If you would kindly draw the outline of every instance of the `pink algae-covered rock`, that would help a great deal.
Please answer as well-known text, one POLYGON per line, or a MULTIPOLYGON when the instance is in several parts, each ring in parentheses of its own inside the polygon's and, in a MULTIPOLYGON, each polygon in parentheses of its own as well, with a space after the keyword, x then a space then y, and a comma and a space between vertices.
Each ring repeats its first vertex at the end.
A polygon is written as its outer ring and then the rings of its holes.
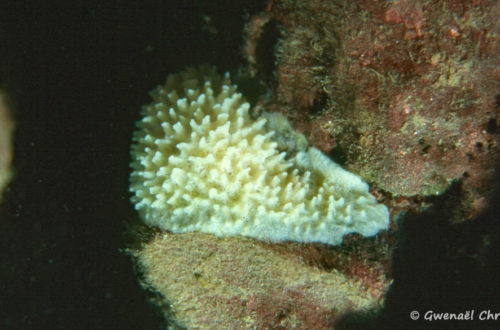
POLYGON ((347 169, 360 175, 376 189, 392 199, 393 211, 411 205, 418 210, 423 197, 443 194, 453 182, 461 181, 464 192, 459 202, 467 219, 473 217, 482 207, 491 195, 495 164, 498 160, 498 143, 500 72, 500 28, 497 22, 500 15, 500 3, 496 1, 416 1, 398 0, 391 3, 359 0, 349 2, 319 1, 282 1, 272 1, 267 9, 264 22, 261 14, 251 19, 247 29, 246 57, 252 60, 250 70, 253 75, 261 59, 248 44, 259 44, 267 35, 254 31, 260 27, 265 33, 267 24, 276 24, 281 32, 277 48, 277 59, 272 86, 276 86, 273 99, 267 101, 267 108, 284 113, 297 129, 302 131, 311 143, 324 152, 343 156, 347 169))
POLYGON ((244 237, 217 238, 213 235, 193 232, 184 234, 155 233, 153 237, 133 252, 143 275, 144 286, 161 294, 157 304, 161 307, 169 322, 190 328, 251 329, 281 328, 286 329, 331 329, 342 316, 355 311, 372 311, 380 308, 391 280, 386 276, 385 265, 387 261, 387 238, 381 237, 376 245, 374 239, 354 240, 354 243, 345 242, 342 248, 316 244, 303 244, 291 242, 276 244, 267 243, 244 237))

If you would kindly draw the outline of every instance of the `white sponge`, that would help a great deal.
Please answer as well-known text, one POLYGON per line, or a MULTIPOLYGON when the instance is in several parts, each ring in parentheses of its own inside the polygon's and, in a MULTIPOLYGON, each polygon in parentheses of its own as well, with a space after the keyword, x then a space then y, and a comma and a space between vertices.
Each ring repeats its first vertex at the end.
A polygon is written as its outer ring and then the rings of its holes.
POLYGON ((249 105, 230 82, 228 73, 222 79, 212 68, 202 67, 198 70, 191 68, 177 75, 169 76, 166 84, 151 92, 154 102, 142 109, 143 119, 139 122, 133 138, 131 183, 132 201, 146 224, 177 233, 191 231, 199 231, 219 235, 244 235, 263 240, 276 241, 291 240, 305 242, 321 242, 335 245, 341 243, 343 235, 355 232, 368 237, 389 226, 389 212, 383 204, 378 204, 361 178, 343 169, 312 146, 287 159, 284 152, 280 153, 272 137, 274 131, 266 131, 266 118, 254 120, 248 115, 249 105))

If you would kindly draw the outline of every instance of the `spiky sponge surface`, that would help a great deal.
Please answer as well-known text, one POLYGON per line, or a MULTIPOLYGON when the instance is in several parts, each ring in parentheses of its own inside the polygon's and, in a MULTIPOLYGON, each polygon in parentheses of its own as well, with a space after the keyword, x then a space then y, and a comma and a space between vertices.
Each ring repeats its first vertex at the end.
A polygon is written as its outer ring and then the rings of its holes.
POLYGON ((277 143, 272 140, 273 131, 265 132, 266 119, 253 120, 248 114, 249 106, 230 82, 228 73, 222 78, 211 68, 201 66, 199 70, 190 68, 179 74, 169 76, 165 85, 157 88, 151 93, 154 101, 142 109, 143 118, 139 123, 133 138, 131 183, 132 201, 144 222, 175 233, 197 231, 215 234, 219 236, 242 235, 270 241, 291 240, 305 242, 322 242, 335 245, 341 243, 344 234, 356 232, 366 236, 372 236, 389 225, 388 209, 369 194, 368 185, 357 176, 344 170, 316 149, 311 147, 288 159, 277 148, 277 143))

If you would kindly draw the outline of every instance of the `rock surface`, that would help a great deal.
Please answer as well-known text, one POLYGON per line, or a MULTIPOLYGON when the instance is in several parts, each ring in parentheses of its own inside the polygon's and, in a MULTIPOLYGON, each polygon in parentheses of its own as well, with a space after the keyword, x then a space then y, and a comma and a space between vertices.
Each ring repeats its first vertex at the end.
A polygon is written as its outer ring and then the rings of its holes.
MULTIPOLYGON (((214 235, 201 233, 167 234, 158 232, 140 248, 132 251, 143 274, 143 283, 146 288, 159 293, 157 302, 170 322, 190 328, 247 329, 285 328, 290 329, 327 329, 332 327, 338 319, 350 312, 357 312, 378 310, 382 304, 384 294, 390 283, 380 262, 388 257, 381 248, 373 249, 375 239, 362 239, 352 244, 346 243, 347 250, 320 245, 293 243, 271 244, 243 237, 218 238, 214 235), (365 253, 376 255, 377 262, 369 261, 365 253)), ((387 240, 380 238, 386 244, 376 244, 387 249, 387 240)))
POLYGON ((443 194, 456 180, 463 182, 464 194, 459 202, 467 219, 480 212, 491 193, 494 174, 493 167, 498 158, 498 143, 500 72, 500 28, 497 22, 500 14, 500 3, 496 1, 413 1, 371 2, 360 0, 347 2, 327 1, 281 1, 271 2, 266 11, 251 18, 247 25, 245 51, 250 74, 267 81, 275 92, 264 108, 268 111, 280 111, 289 118, 293 126, 304 134, 310 143, 325 152, 343 159, 348 170, 358 174, 377 188, 395 197, 395 204, 412 204, 415 199, 443 194), (271 42, 276 37, 276 66, 269 65, 269 59, 262 49, 271 42))

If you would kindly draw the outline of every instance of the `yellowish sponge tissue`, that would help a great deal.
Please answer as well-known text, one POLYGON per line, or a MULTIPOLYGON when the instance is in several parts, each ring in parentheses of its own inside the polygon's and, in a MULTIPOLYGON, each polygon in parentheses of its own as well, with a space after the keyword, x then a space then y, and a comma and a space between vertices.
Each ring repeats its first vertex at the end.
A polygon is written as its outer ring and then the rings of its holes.
POLYGON ((344 235, 351 233, 372 236, 389 226, 389 213, 386 206, 378 203, 360 177, 343 169, 314 147, 306 147, 289 157, 283 152, 279 152, 274 137, 276 131, 266 131, 266 121, 277 116, 262 116, 254 121, 249 113, 250 106, 230 81, 229 73, 221 78, 212 67, 202 66, 198 69, 189 68, 179 74, 169 75, 166 84, 150 92, 154 102, 142 108, 142 117, 133 136, 130 190, 133 195, 131 199, 142 220, 148 225, 176 233, 199 231, 219 236, 242 235, 273 242, 281 241, 320 242, 335 245, 340 244, 344 235))

